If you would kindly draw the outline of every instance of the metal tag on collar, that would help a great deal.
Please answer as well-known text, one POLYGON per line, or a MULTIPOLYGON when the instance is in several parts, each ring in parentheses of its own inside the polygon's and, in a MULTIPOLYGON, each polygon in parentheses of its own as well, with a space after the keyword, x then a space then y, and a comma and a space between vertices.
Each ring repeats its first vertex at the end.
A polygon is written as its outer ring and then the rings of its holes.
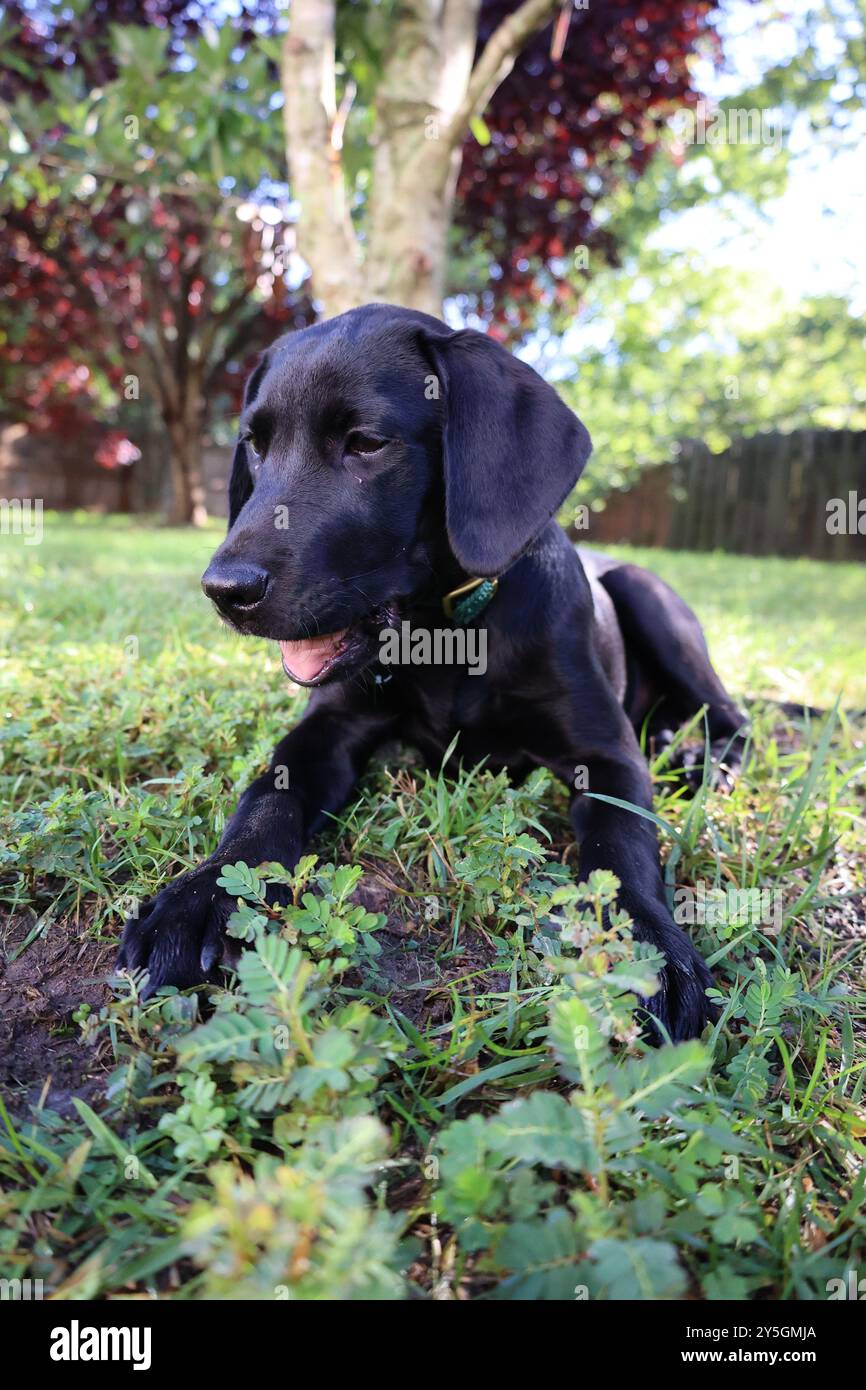
POLYGON ((486 578, 476 577, 446 594, 442 601, 443 610, 446 616, 459 625, 466 625, 479 615, 495 595, 498 588, 498 578, 486 578))

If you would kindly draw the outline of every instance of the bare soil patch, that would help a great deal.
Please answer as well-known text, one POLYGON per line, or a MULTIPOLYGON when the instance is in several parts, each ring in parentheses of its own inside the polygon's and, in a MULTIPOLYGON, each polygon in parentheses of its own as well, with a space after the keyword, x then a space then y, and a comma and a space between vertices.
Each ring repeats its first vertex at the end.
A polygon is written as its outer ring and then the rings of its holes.
POLYGON ((81 1046, 79 1028, 71 1015, 84 1003, 96 1012, 109 998, 106 980, 114 953, 110 943, 95 941, 81 922, 54 923, 30 944, 24 945, 32 929, 32 918, 11 918, 0 932, 0 1090, 11 1109, 24 1113, 44 1096, 44 1104, 66 1115, 72 1111, 72 1097, 91 1098, 105 1073, 93 1049, 81 1046))

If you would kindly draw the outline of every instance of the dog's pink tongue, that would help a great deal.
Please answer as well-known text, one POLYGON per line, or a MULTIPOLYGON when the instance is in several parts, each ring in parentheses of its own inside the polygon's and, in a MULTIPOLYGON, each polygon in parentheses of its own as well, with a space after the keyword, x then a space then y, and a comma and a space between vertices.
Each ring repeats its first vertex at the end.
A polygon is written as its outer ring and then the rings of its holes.
POLYGON ((313 681, 340 648, 344 631, 293 641, 280 641, 283 667, 289 676, 301 681, 313 681))

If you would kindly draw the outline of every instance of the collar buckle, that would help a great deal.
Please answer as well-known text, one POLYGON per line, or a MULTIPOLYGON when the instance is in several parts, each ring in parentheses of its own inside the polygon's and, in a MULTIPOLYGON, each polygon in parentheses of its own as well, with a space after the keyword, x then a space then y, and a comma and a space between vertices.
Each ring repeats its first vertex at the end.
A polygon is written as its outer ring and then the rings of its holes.
POLYGON ((446 616, 459 625, 466 625, 479 615, 496 594, 499 582, 498 578, 489 578, 475 577, 446 594, 442 600, 442 607, 446 616))

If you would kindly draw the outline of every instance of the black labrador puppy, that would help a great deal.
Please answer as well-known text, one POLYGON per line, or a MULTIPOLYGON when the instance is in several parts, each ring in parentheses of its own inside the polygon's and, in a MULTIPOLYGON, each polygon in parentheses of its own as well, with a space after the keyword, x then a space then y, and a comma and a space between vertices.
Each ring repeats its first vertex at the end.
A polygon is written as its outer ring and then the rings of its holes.
POLYGON ((583 789, 650 809, 651 783, 635 734, 645 723, 662 739, 705 706, 710 741, 732 751, 744 720, 711 667, 699 621, 670 587, 637 566, 577 552, 553 517, 581 474, 592 447, 586 428, 536 372, 479 332, 452 330, 425 314, 376 303, 284 337, 263 355, 248 384, 230 483, 230 528, 201 581, 205 591, 234 630, 279 641, 287 675, 314 690, 302 721, 276 746, 270 768, 247 788, 215 851, 202 865, 165 886, 125 928, 119 963, 149 971, 149 991, 169 982, 184 987, 217 975, 233 901, 215 883, 226 862, 295 864, 310 838, 347 802, 370 755, 386 740, 406 740, 436 766, 459 730, 459 754, 467 765, 482 759, 519 779, 541 764, 580 790, 571 804, 582 878, 602 866, 621 880, 620 904, 634 919, 636 936, 662 949, 667 961, 662 988, 647 1005, 674 1040, 698 1035, 708 1017, 711 974, 666 905, 655 829, 647 818, 609 802, 582 796, 583 789), (381 632, 404 624, 430 633, 483 626, 487 638, 486 671, 453 664, 383 665, 381 632))

